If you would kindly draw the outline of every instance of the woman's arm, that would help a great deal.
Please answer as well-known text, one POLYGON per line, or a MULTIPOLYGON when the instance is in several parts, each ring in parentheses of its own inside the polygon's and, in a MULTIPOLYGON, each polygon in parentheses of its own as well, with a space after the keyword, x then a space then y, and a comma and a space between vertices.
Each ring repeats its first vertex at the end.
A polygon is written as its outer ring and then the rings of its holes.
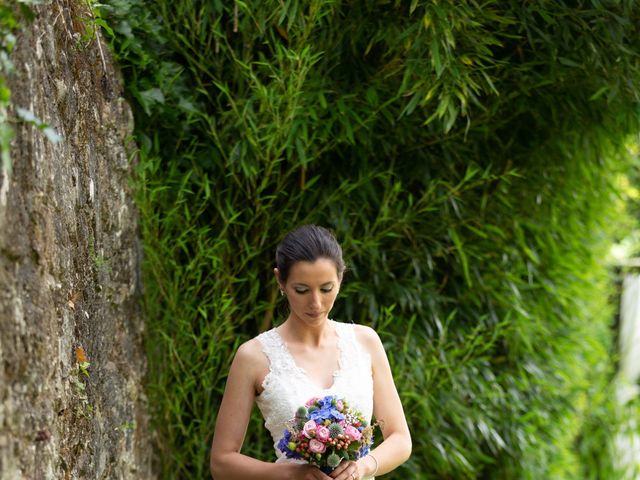
POLYGON ((240 453, 256 395, 255 390, 258 379, 262 379, 268 370, 267 361, 259 346, 258 341, 254 339, 241 345, 236 353, 231 365, 220 408, 218 412, 211 450, 210 463, 211 474, 215 480, 275 480, 292 479, 325 480, 329 478, 316 468, 305 465, 286 463, 277 464, 258 460, 240 453))
MULTIPOLYGON (((371 327, 359 326, 357 335, 371 356, 373 373, 374 395, 374 406, 373 415, 380 424, 384 440, 371 453, 378 462, 376 475, 388 473, 406 461, 410 456, 412 448, 412 442, 401 401, 395 385, 387 356, 379 336, 371 327)), ((356 461, 362 477, 372 476, 376 467, 376 461, 368 455, 356 461)))

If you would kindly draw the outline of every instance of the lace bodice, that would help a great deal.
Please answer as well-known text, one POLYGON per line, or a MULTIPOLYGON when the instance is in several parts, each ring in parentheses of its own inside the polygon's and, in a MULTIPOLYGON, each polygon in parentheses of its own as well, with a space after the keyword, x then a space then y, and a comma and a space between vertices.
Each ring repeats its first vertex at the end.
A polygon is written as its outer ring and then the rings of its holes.
POLYGON ((285 423, 293 417, 297 408, 313 396, 338 395, 345 399, 355 408, 361 411, 367 420, 371 421, 373 406, 373 382, 370 356, 359 343, 355 335, 355 325, 338 322, 331 319, 327 320, 334 326, 338 336, 338 346, 340 351, 339 368, 334 374, 334 382, 331 387, 324 389, 315 384, 304 369, 298 366, 278 332, 274 329, 261 333, 257 338, 260 342, 263 351, 269 360, 270 368, 262 383, 263 391, 255 400, 264 418, 266 427, 272 435, 276 457, 276 463, 288 461, 303 462, 300 460, 288 459, 278 450, 277 445, 283 434, 285 423))

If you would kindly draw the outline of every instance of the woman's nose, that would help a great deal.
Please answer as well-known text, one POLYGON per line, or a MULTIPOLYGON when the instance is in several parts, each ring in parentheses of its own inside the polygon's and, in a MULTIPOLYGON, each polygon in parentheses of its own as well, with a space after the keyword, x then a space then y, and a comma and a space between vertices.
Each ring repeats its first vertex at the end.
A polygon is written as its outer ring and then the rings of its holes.
POLYGON ((321 304, 321 300, 320 293, 318 292, 312 292, 311 297, 311 305, 314 306, 320 306, 321 304))

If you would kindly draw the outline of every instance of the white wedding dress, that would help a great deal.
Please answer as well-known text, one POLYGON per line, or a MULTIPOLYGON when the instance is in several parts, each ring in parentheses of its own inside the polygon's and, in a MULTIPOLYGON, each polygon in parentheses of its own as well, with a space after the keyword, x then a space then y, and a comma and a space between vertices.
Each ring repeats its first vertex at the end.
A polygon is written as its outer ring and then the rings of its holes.
POLYGON ((370 356, 360 344, 355 335, 355 325, 328 320, 337 333, 340 353, 338 370, 334 372, 334 384, 325 390, 314 383, 303 368, 297 366, 285 343, 274 328, 257 336, 263 351, 269 360, 270 368, 262 383, 264 389, 260 395, 256 397, 256 402, 265 420, 265 425, 272 435, 276 457, 276 463, 285 462, 306 463, 302 460, 287 458, 277 447, 278 442, 282 438, 286 422, 292 419, 297 409, 312 397, 321 397, 327 395, 336 395, 346 400, 352 408, 359 410, 370 423, 373 410, 373 382, 370 356))

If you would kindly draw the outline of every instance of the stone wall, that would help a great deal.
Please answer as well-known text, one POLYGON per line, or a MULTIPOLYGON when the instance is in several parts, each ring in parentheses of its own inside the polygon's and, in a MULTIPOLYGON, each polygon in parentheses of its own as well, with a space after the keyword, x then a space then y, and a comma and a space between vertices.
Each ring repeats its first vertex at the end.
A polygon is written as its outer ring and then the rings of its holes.
POLYGON ((142 286, 140 275, 141 250, 136 211, 129 182, 135 163, 126 147, 132 128, 132 115, 123 97, 120 79, 105 43, 91 33, 93 21, 85 2, 56 0, 34 7, 35 22, 21 27, 12 59, 17 71, 10 78, 13 118, 20 106, 51 126, 63 139, 54 144, 33 123, 17 121, 12 146, 13 171, 0 173, 0 479, 75 479, 152 478, 151 446, 142 381, 146 369, 142 342, 143 326, 140 304, 142 286))

